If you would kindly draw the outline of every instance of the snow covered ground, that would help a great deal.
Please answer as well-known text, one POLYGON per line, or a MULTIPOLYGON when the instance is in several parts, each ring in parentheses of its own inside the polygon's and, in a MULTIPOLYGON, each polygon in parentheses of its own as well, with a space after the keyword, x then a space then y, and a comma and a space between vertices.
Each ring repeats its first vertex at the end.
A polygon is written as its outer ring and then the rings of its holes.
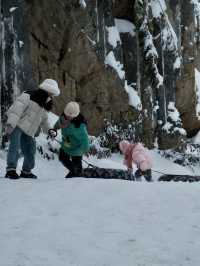
MULTIPOLYGON (((49 161, 41 158, 38 153, 35 173, 39 176, 39 180, 16 180, 0 179, 0 266, 136 266, 200 266, 199 252, 200 248, 200 183, 175 183, 155 182, 160 174, 153 172, 154 183, 113 180, 86 179, 82 178, 64 179, 65 169, 56 159, 49 161)), ((151 151, 154 159, 154 169, 169 173, 185 173, 192 174, 191 170, 177 165, 160 157, 156 151, 151 151)), ((112 158, 99 160, 90 156, 89 161, 103 167, 123 168, 121 155, 114 154, 112 158)), ((4 154, 1 154, 0 164, 1 168, 1 175, 4 175, 5 163, 4 154)), ((196 169, 198 173, 200 168, 196 169)))

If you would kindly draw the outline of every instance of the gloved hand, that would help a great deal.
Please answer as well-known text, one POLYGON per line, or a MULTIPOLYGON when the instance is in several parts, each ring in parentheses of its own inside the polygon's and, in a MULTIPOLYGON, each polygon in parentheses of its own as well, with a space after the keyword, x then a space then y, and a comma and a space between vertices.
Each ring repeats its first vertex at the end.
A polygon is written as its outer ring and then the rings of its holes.
POLYGON ((7 124, 6 127, 5 131, 5 135, 9 138, 12 133, 14 129, 10 124, 7 124))
POLYGON ((84 153, 84 155, 88 158, 89 158, 91 154, 88 152, 84 153))
POLYGON ((57 130, 55 129, 49 129, 48 132, 48 136, 52 139, 56 138, 57 134, 57 130))

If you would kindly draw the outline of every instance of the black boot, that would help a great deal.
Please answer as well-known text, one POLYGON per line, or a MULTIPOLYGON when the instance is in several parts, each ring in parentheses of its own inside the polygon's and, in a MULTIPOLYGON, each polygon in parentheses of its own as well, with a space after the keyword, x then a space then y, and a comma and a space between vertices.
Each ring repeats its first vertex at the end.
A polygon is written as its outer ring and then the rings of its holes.
POLYGON ((147 182, 152 182, 153 181, 152 178, 151 169, 149 169, 144 172, 144 176, 147 182))
POLYGON ((20 177, 23 178, 36 179, 37 179, 37 176, 30 172, 29 173, 22 171, 21 172, 20 177))
POLYGON ((75 176, 73 172, 69 171, 69 173, 64 177, 67 178, 71 178, 75 176))
POLYGON ((19 179, 20 178, 18 174, 17 174, 15 170, 8 170, 6 173, 5 178, 14 179, 19 179))
POLYGON ((69 172, 65 177, 65 178, 80 177, 82 176, 82 169, 80 168, 74 168, 73 170, 69 171, 69 172))
POLYGON ((82 168, 77 167, 77 168, 74 169, 74 176, 77 177, 81 177, 82 175, 82 168))
POLYGON ((142 179, 141 180, 142 175, 143 175, 141 170, 139 168, 135 173, 135 180, 137 181, 141 181, 142 179))

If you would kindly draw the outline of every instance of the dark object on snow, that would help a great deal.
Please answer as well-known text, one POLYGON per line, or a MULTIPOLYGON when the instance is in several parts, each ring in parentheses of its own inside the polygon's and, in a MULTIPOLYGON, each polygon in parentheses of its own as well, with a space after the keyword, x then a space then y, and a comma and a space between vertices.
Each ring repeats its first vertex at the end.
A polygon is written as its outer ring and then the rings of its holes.
POLYGON ((93 165, 90 165, 90 167, 84 168, 80 173, 80 170, 77 174, 75 173, 70 172, 64 177, 67 178, 80 177, 87 178, 91 178, 110 179, 128 180, 133 181, 141 181, 141 176, 145 177, 146 181, 150 182, 152 181, 151 174, 151 170, 145 172, 145 174, 140 172, 136 171, 135 176, 131 171, 119 169, 100 168, 93 165))
POLYGON ((157 180, 159 181, 163 181, 169 182, 171 181, 178 182, 182 181, 180 182, 196 182, 200 181, 200 176, 183 175, 182 175, 163 175, 157 180))
POLYGON ((83 175, 83 177, 90 178, 94 178, 111 179, 115 179, 130 180, 134 181, 135 179, 134 175, 130 172, 126 170, 116 169, 111 169, 95 167, 90 167, 83 169, 82 173, 83 175))
POLYGON ((82 160, 89 166, 86 168, 82 169, 82 177, 89 178, 93 178, 112 179, 130 180, 133 181, 141 181, 141 177, 143 176, 148 182, 152 181, 151 172, 151 170, 146 170, 148 171, 142 172, 141 170, 137 170, 134 175, 131 169, 129 170, 116 169, 102 168, 96 166, 87 162, 88 161, 82 160))

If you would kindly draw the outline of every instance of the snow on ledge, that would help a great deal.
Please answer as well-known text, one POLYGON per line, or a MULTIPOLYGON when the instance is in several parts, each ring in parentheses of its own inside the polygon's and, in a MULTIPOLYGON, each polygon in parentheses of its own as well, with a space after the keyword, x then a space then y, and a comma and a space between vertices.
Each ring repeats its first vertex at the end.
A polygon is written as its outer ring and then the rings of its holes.
POLYGON ((125 71, 123 69, 123 64, 120 63, 120 61, 117 61, 114 55, 113 51, 109 52, 105 59, 105 64, 110 66, 114 69, 115 69, 118 74, 118 75, 120 79, 124 79, 125 77, 125 71))
POLYGON ((180 121, 180 115, 176 107, 175 108, 175 103, 173 102, 169 102, 168 107, 168 115, 172 120, 172 121, 176 122, 180 121))
POLYGON ((11 7, 9 10, 10 13, 14 12, 17 8, 18 10, 18 7, 11 7))
POLYGON ((106 27, 106 29, 108 33, 108 41, 110 45, 114 48, 116 48, 118 43, 122 44, 121 43, 121 41, 120 36, 118 30, 116 26, 112 26, 110 27, 106 27))
POLYGON ((130 85, 128 85, 126 79, 125 82, 125 89, 129 96, 129 105, 133 106, 135 108, 140 111, 142 110, 142 105, 141 100, 139 96, 137 91, 130 85))
POLYGON ((151 0, 151 4, 153 17, 157 18, 161 17, 161 15, 165 12, 167 8, 166 5, 165 0, 151 0))
POLYGON ((181 65, 181 58, 178 56, 175 61, 173 65, 174 70, 179 69, 180 69, 181 65))
POLYGON ((135 36, 135 25, 129 21, 122 19, 115 19, 115 23, 117 28, 120 34, 121 33, 128 33, 132 36, 135 36))
POLYGON ((200 73, 195 67, 195 79, 196 95, 196 114, 199 121, 200 119, 200 73))
POLYGON ((81 7, 85 9, 87 6, 85 1, 83 0, 79 0, 79 5, 80 3, 81 7))

